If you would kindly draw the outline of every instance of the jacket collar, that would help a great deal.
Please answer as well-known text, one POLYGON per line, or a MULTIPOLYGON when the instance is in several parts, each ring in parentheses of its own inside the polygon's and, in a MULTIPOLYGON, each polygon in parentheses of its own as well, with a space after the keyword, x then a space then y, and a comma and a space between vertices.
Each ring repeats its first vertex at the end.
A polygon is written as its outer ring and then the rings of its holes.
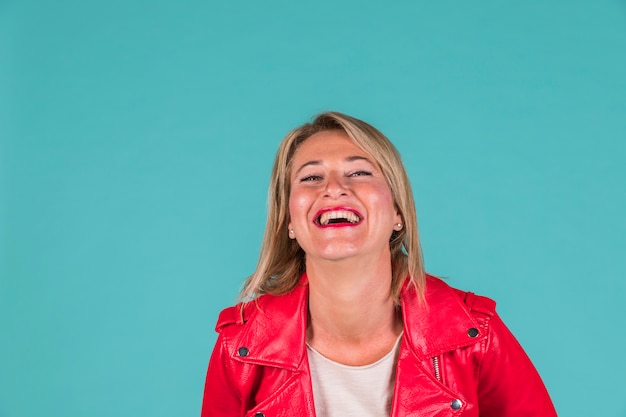
POLYGON ((427 275, 425 297, 426 303, 420 303, 414 287, 406 284, 401 295, 401 302, 404 324, 405 334, 415 353, 423 359, 431 358, 446 352, 474 344, 486 338, 482 328, 472 316, 468 308, 459 294, 439 278, 427 275))
MULTIPOLYGON (((296 371, 305 358, 305 345, 308 316, 308 281, 305 273, 298 284, 290 293, 279 296, 266 295, 245 305, 242 318, 245 323, 244 328, 235 342, 236 346, 231 355, 236 360, 264 365, 276 366, 296 371), (240 348, 245 348, 245 356, 240 354, 240 348)), ((422 359, 427 359, 458 348, 471 345, 484 339, 486 335, 482 334, 481 328, 471 315, 460 296, 450 287, 438 278, 427 276, 425 298, 426 304, 420 303, 414 288, 406 284, 401 294, 401 304, 404 323, 404 335, 415 354, 422 359), (468 330, 479 329, 478 336, 468 330)))
POLYGON ((305 356, 306 331, 308 318, 308 281, 304 273, 299 284, 290 292, 281 296, 265 295, 244 305, 242 320, 245 322, 245 329, 241 333, 231 357, 237 360, 264 365, 277 366, 294 371, 298 369, 305 356), (247 348, 246 356, 242 356, 238 353, 240 348, 247 348))

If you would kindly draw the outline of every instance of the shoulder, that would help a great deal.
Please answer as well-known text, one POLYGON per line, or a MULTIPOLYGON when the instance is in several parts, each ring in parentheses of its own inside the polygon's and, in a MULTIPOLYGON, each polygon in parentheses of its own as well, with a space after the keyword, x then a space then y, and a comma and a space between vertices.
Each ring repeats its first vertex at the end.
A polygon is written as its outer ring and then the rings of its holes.
POLYGON ((243 310, 246 304, 240 303, 236 305, 228 307, 222 310, 219 315, 215 327, 215 331, 220 332, 225 327, 233 325, 240 325, 244 323, 244 314, 243 310))
POLYGON ((487 298, 453 288, 442 280, 432 275, 427 275, 423 302, 418 296, 415 289, 409 285, 405 287, 401 296, 401 304, 405 328, 417 353, 422 357, 428 358, 463 347, 472 345, 487 339, 490 332, 489 323, 495 312, 495 302, 487 298))
POLYGON ((216 322, 215 329, 218 333, 222 333, 225 329, 241 327, 245 325, 249 320, 255 316, 255 309, 259 309, 261 304, 266 304, 265 300, 269 297, 273 296, 265 295, 248 302, 241 302, 233 306, 229 306, 221 311, 216 322))
POLYGON ((248 302, 241 302, 235 305, 227 307, 220 312, 215 326, 215 330, 218 334, 218 336, 213 353, 213 355, 225 359, 226 357, 235 358, 237 357, 239 347, 243 346, 240 341, 249 330, 250 326, 255 324, 258 320, 255 321, 256 311, 259 307, 258 304, 261 299, 248 302))
POLYGON ((256 364, 270 364, 290 369, 296 369, 301 361, 305 351, 304 341, 305 337, 307 317, 307 302, 308 286, 298 286, 289 293, 282 295, 264 295, 246 303, 241 303, 223 310, 218 319, 216 329, 219 334, 218 341, 231 358, 241 363, 256 364), (287 345, 292 349, 284 349, 287 345))
POLYGON ((450 286, 441 278, 431 275, 427 275, 426 294, 425 296, 427 305, 436 304, 442 302, 453 302, 453 300, 462 304, 464 308, 473 313, 483 314, 488 316, 492 316, 496 314, 496 302, 492 299, 482 295, 478 295, 470 291, 461 290, 450 286))
POLYGON ((215 329, 219 333, 227 332, 259 325, 264 326, 273 323, 279 323, 283 320, 292 318, 306 310, 307 305, 308 285, 304 283, 297 286, 287 294, 277 295, 265 294, 247 302, 243 302, 233 306, 226 308, 219 314, 215 329))
POLYGON ((478 295, 470 291, 465 291, 453 288, 458 297, 462 299, 467 308, 472 312, 480 313, 492 316, 496 313, 496 302, 492 299, 485 296, 478 295))

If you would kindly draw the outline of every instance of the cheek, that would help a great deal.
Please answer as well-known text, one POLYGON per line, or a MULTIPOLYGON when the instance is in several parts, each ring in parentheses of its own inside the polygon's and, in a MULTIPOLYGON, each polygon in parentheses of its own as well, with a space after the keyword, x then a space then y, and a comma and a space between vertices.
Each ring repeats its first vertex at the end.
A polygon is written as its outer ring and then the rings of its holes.
POLYGON ((384 186, 381 185, 374 190, 371 194, 371 202, 381 208, 386 209, 391 209, 395 214, 395 205, 392 197, 391 192, 386 185, 384 186))
POLYGON ((304 208, 306 204, 306 198, 300 193, 296 192, 291 193, 288 206, 289 210, 289 216, 292 221, 298 221, 299 217, 303 215, 305 209, 304 208))

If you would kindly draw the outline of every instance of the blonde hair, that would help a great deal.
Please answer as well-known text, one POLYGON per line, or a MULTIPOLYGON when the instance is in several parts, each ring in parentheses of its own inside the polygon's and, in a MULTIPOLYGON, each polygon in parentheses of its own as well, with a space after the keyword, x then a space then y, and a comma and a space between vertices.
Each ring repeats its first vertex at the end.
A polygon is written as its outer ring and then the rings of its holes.
POLYGON ((242 300, 248 301, 263 294, 282 295, 292 290, 298 283, 301 275, 305 269, 305 254, 296 241, 289 238, 288 233, 289 214, 290 180, 293 157, 299 146, 307 139, 318 132, 332 130, 342 130, 362 149, 378 162, 389 186, 395 203, 405 226, 399 231, 394 231, 390 240, 392 271, 391 293, 397 303, 405 279, 409 279, 422 299, 425 285, 425 275, 418 233, 415 205, 408 177, 400 156, 393 144, 377 129, 363 121, 338 112, 326 112, 319 115, 310 123, 305 124, 291 131, 282 141, 277 152, 268 189, 268 213, 265 231, 255 272, 246 280, 240 295, 242 300))

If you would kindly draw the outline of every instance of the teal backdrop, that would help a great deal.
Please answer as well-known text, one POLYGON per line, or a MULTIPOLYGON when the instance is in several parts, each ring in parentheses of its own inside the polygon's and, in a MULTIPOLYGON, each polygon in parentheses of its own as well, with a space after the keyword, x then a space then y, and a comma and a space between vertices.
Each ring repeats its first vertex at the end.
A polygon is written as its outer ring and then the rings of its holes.
POLYGON ((626 2, 622 0, 484 1, 264 1, 183 1, 3 0, 0 9, 0 417, 199 416, 206 366, 215 338, 213 327, 220 310, 234 302, 243 279, 254 270, 266 215, 266 189, 275 148, 287 131, 325 109, 342 111, 368 121, 388 135, 403 154, 415 194, 427 270, 447 278, 449 284, 496 298, 499 312, 535 362, 562 416, 626 417, 626 167, 626 2))

